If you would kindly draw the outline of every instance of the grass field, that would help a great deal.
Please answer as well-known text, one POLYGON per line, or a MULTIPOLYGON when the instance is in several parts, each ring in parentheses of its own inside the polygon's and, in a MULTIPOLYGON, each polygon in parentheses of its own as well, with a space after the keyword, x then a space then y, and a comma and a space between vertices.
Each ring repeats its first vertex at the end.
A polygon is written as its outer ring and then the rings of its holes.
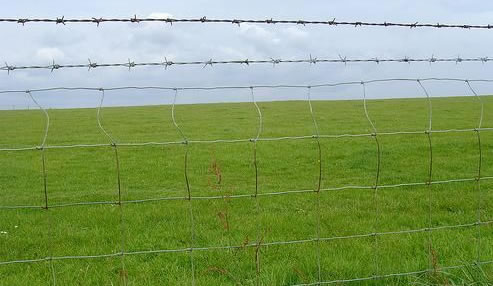
MULTIPOLYGON (((123 257, 125 272, 121 256, 46 261, 0 265, 0 285, 44 285, 52 283, 51 266, 54 270, 57 285, 119 285, 123 279, 130 285, 187 285, 195 278, 196 285, 255 285, 257 274, 261 285, 291 285, 318 281, 318 260, 321 280, 328 281, 416 271, 471 263, 477 260, 493 260, 493 224, 486 224, 422 231, 285 244, 276 243, 317 238, 318 224, 320 238, 400 231, 476 223, 479 214, 483 222, 493 220, 493 180, 480 180, 480 193, 477 180, 479 157, 477 133, 473 131, 432 133, 433 163, 432 180, 471 179, 467 181, 380 188, 376 190, 358 188, 272 195, 267 193, 317 189, 319 178, 319 150, 316 138, 257 141, 258 195, 232 198, 150 201, 138 203, 59 206, 65 204, 119 200, 114 147, 96 147, 45 149, 48 205, 59 205, 50 209, 0 209, 0 262, 48 257, 83 256, 118 253, 123 248, 125 252, 222 246, 245 246, 233 249, 215 249, 146 254, 130 254, 123 257), (428 256, 430 238, 432 242, 432 257, 428 256), (251 246, 260 241, 273 245, 251 246)), ((187 173, 191 197, 253 195, 256 188, 253 142, 201 143, 117 147, 121 180, 121 199, 125 201, 167 197, 186 197, 185 152, 188 147, 187 173)), ((379 133, 398 131, 424 131, 419 134, 377 135, 382 153, 378 185, 428 182, 429 175, 428 114, 428 102, 424 99, 368 100, 368 112, 379 133)), ((349 186, 374 186, 377 169, 377 149, 373 136, 320 138, 322 171, 321 189, 349 186)), ((242 139, 255 138, 258 124, 257 111, 252 103, 176 105, 177 122, 189 140, 242 139)), ((119 143, 183 141, 171 119, 171 106, 102 108, 103 126, 119 143)), ((43 206, 45 202, 40 150, 0 151, 0 206, 43 206)), ((46 145, 94 144, 109 142, 97 125, 96 109, 49 110, 51 122, 46 145)), ((285 102, 258 102, 264 118, 261 139, 316 134, 307 101, 285 102)), ((313 101, 314 115, 322 135, 373 133, 365 116, 362 100, 348 101, 313 101)), ((1 148, 35 146, 41 142, 45 120, 40 110, 0 111, 0 144, 1 148)), ((352 282, 357 285, 434 284, 462 284, 493 281, 493 264, 484 264, 481 269, 470 267, 413 275, 352 282)), ((473 97, 433 98, 433 130, 468 129, 479 126, 480 102, 473 97)), ((493 176, 493 131, 481 130, 482 177, 493 176)), ((493 97, 485 97, 483 127, 493 127, 493 97)))

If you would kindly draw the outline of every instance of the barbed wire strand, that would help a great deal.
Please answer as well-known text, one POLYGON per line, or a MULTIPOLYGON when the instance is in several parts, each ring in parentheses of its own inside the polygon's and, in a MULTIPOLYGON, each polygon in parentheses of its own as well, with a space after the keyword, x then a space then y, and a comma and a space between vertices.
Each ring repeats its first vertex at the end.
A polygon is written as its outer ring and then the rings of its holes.
POLYGON ((184 174, 185 184, 187 195, 189 215, 190 219, 190 250, 189 255, 190 259, 192 280, 191 282, 193 286, 196 284, 195 277, 195 264, 194 259, 193 248, 195 244, 195 227, 193 209, 188 173, 188 163, 189 145, 188 140, 180 126, 178 124, 176 120, 175 114, 176 102, 178 95, 178 89, 175 89, 172 107, 171 110, 172 122, 179 134, 182 138, 185 146, 184 161, 184 174))
MULTIPOLYGON (((429 121, 428 128, 425 132, 427 137, 428 145, 429 160, 428 173, 428 180, 427 184, 428 192, 428 227, 433 227, 432 215, 433 189, 432 191, 433 169, 433 148, 431 135, 433 128, 432 122, 433 116, 433 112, 431 96, 420 80, 416 80, 419 86, 423 92, 427 100, 428 108, 428 119, 429 121)), ((431 271, 427 274, 431 276, 434 270, 433 259, 433 238, 431 232, 428 232, 428 267, 431 271)))
POLYGON ((255 172, 255 193, 253 197, 255 202, 256 218, 256 236, 257 246, 255 249, 255 256, 256 278, 256 284, 257 286, 261 285, 260 277, 261 269, 261 251, 260 247, 263 240, 261 221, 261 217, 260 204, 258 197, 259 193, 259 171, 257 157, 257 142, 259 139, 263 129, 263 115, 261 110, 255 98, 254 88, 252 87, 250 88, 251 100, 255 107, 257 114, 257 119, 258 123, 256 137, 251 141, 253 144, 253 161, 255 172))
MULTIPOLYGON (((467 80, 466 82, 467 86, 473 95, 478 101, 480 104, 480 116, 478 124, 478 127, 475 132, 477 136, 478 148, 478 168, 476 184, 477 190, 477 221, 481 222, 482 198, 481 184, 480 179, 481 181, 481 175, 483 158, 483 154, 481 141, 480 130, 482 125, 484 112, 484 103, 481 98, 473 88, 467 80)), ((477 226, 477 263, 481 263, 481 228, 477 226)))
POLYGON ((428 58, 413 58, 409 57, 393 58, 380 58, 376 57, 370 58, 349 58, 345 55, 338 58, 330 58, 309 56, 309 58, 281 59, 283 58, 257 59, 207 60, 193 61, 174 61, 170 60, 165 57, 164 61, 138 62, 133 61, 106 63, 102 63, 92 62, 89 58, 88 63, 57 64, 53 61, 51 64, 43 65, 12 65, 7 63, 0 67, 0 71, 5 71, 9 74, 14 71, 19 70, 48 70, 51 72, 66 69, 86 68, 90 71, 97 68, 115 68, 117 67, 129 69, 140 67, 162 67, 166 69, 176 66, 199 66, 204 67, 208 66, 212 67, 218 65, 239 65, 244 66, 270 64, 274 67, 280 64, 312 64, 321 63, 336 64, 341 63, 345 65, 352 63, 371 63, 375 64, 388 63, 403 63, 407 64, 416 63, 427 63, 431 64, 438 63, 453 63, 457 64, 464 63, 487 63, 493 61, 493 58, 488 56, 480 57, 438 57, 432 56, 428 58))
MULTIPOLYGON (((45 118, 45 124, 44 131, 40 145, 37 149, 41 151, 41 167, 43 186, 44 201, 44 205, 43 209, 45 210, 46 214, 45 214, 48 227, 46 235, 47 235, 49 240, 48 245, 48 249, 50 257, 54 256, 53 255, 53 244, 52 240, 54 235, 53 234, 53 225, 51 217, 49 213, 49 208, 47 180, 46 161, 45 147, 48 135, 50 124, 50 118, 48 113, 44 107, 37 101, 29 90, 25 92, 31 100, 39 109, 43 114, 45 118)), ((48 262, 51 274, 52 284, 56 286, 56 274, 52 258, 48 262)))
POLYGON ((318 154, 317 160, 318 170, 318 174, 317 183, 315 191, 316 199, 315 209, 317 214, 316 215, 316 230, 317 244, 316 248, 317 254, 318 282, 322 282, 321 273, 321 247, 320 243, 321 229, 321 216, 320 197, 320 193, 322 181, 322 150, 320 141, 319 136, 320 134, 317 121, 314 112, 311 99, 311 87, 307 87, 307 99, 315 133, 314 137, 317 144, 318 154))
POLYGON ((239 26, 246 23, 251 24, 267 24, 271 25, 278 24, 315 25, 323 25, 335 27, 340 26, 365 27, 382 27, 389 28, 393 27, 414 28, 443 28, 464 29, 468 30, 477 29, 492 29, 493 25, 489 24, 452 24, 430 23, 421 23, 417 21, 409 23, 399 22, 390 22, 386 21, 382 22, 352 21, 340 21, 335 18, 328 20, 282 19, 275 19, 271 18, 263 19, 243 19, 221 18, 209 18, 205 16, 197 18, 182 18, 162 17, 158 18, 154 17, 145 17, 141 18, 134 15, 133 17, 125 18, 119 18, 113 17, 109 18, 97 17, 67 18, 63 16, 54 18, 0 18, 0 22, 21 24, 23 26, 30 23, 52 23, 64 25, 71 23, 82 23, 96 24, 98 28, 100 24, 109 22, 118 23, 130 23, 137 24, 149 22, 159 22, 168 24, 183 23, 199 23, 203 24, 210 23, 216 23, 233 24, 239 26))

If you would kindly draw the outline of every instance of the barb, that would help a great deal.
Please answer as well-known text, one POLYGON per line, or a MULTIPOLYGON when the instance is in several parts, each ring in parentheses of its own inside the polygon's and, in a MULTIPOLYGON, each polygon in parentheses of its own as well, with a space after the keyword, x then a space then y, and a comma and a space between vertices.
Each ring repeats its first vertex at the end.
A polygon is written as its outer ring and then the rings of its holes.
POLYGON ((134 23, 136 24, 148 22, 159 22, 172 24, 175 23, 216 23, 233 24, 239 26, 244 23, 259 24, 291 24, 307 26, 308 25, 325 25, 333 27, 340 26, 365 27, 382 27, 389 28, 393 27, 410 28, 444 28, 465 29, 469 30, 474 29, 492 29, 493 25, 489 24, 463 24, 421 23, 417 21, 408 23, 400 22, 386 22, 348 21, 339 21, 335 19, 329 20, 282 19, 275 19, 271 18, 263 19, 242 19, 220 18, 209 18, 205 16, 198 18, 174 18, 170 17, 164 18, 156 18, 148 17, 140 18, 135 15, 130 18, 107 18, 99 17, 65 18, 64 16, 55 18, 0 18, 0 22, 11 23, 18 23, 24 25, 28 23, 52 23, 65 25, 71 23, 94 23, 98 26, 102 23, 106 23, 110 22, 117 23, 134 23))
POLYGON ((98 65, 97 63, 93 63, 89 58, 88 60, 89 64, 88 65, 88 71, 92 70, 91 69, 91 68, 95 68, 99 66, 98 65))
POLYGON ((271 64, 274 66, 278 64, 297 64, 301 63, 314 64, 319 63, 336 64, 341 63, 345 65, 349 63, 405 63, 409 64, 414 63, 456 63, 456 64, 469 62, 486 63, 493 61, 493 58, 487 57, 473 57, 463 58, 457 57, 449 58, 445 57, 439 58, 434 57, 428 58, 412 58, 408 57, 398 58, 349 58, 339 55, 339 58, 314 58, 310 54, 308 58, 290 59, 271 58, 269 59, 247 59, 215 60, 212 59, 200 61, 171 61, 166 58, 161 62, 136 62, 129 59, 125 62, 103 63, 99 63, 93 62, 89 59, 88 63, 56 64, 53 60, 52 64, 46 65, 10 65, 6 63, 0 69, 9 73, 16 70, 49 70, 52 72, 55 70, 65 69, 86 68, 90 70, 94 68, 121 67, 130 69, 137 67, 148 67, 150 66, 167 68, 173 66, 192 66, 199 65, 203 67, 217 65, 242 65, 271 64))

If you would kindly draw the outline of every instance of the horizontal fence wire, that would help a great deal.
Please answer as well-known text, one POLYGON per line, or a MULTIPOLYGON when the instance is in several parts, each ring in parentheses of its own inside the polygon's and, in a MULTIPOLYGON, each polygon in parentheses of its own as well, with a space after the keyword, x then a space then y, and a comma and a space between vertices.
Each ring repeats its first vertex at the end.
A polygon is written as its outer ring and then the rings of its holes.
MULTIPOLYGON (((301 189, 297 190, 289 190, 276 192, 254 193, 250 194, 228 195, 206 196, 170 196, 154 198, 131 200, 107 201, 92 201, 65 203, 58 203, 50 204, 48 208, 58 208, 78 206, 99 205, 112 205, 129 204, 144 203, 162 201, 185 200, 208 200, 229 199, 250 198, 254 198, 258 196, 263 197, 267 197, 283 195, 318 192, 311 189, 301 189)), ((381 189, 386 189, 418 186, 435 185, 466 182, 475 182, 479 179, 475 177, 473 178, 461 178, 444 180, 440 180, 428 182, 410 182, 394 184, 382 184, 377 187, 381 189)), ((373 185, 345 185, 347 186, 334 187, 320 188, 319 192, 352 190, 372 190, 376 187, 373 185)), ((0 205, 0 209, 9 209, 13 210, 18 209, 45 209, 46 205, 11 205, 0 205)), ((493 180, 493 176, 485 176, 480 178, 481 181, 486 181, 493 180)))
MULTIPOLYGON (((120 147, 131 147, 154 146, 190 144, 204 144, 227 143, 241 143, 257 141, 263 141, 267 142, 291 140, 301 140, 321 138, 334 139, 340 138, 363 137, 372 137, 374 133, 360 133, 358 134, 326 134, 314 135, 292 136, 275 137, 253 138, 231 139, 213 139, 209 140, 205 139, 201 140, 172 141, 154 142, 124 142, 104 143, 82 144, 52 145, 22 147, 0 148, 0 152, 23 151, 29 151, 43 149, 59 149, 82 148, 95 148, 119 146, 120 147)), ((424 131, 406 131, 384 132, 379 132, 378 136, 410 135, 425 134, 428 132, 431 133, 458 133, 482 131, 493 131, 493 127, 488 127, 484 128, 477 128, 455 129, 424 131)))
POLYGON ((333 87, 351 85, 355 85, 392 82, 424 82, 428 81, 435 82, 461 82, 466 83, 470 82, 487 83, 493 83, 493 79, 475 79, 453 78, 446 78, 431 77, 427 78, 391 78, 367 80, 329 83, 307 84, 283 84, 269 85, 265 84, 261 85, 240 85, 218 86, 189 86, 185 87, 159 86, 127 86, 109 87, 105 88, 101 87, 54 87, 30 89, 22 89, 0 90, 0 94, 15 93, 43 92, 56 91, 104 91, 133 90, 166 90, 170 91, 183 90, 216 90, 239 89, 252 89, 250 88, 261 89, 290 88, 316 88, 333 87))
POLYGON ((115 22, 126 23, 132 23, 159 22, 171 24, 178 23, 219 23, 240 25, 244 23, 257 24, 282 24, 311 25, 342 26, 365 27, 387 27, 422 28, 444 28, 467 29, 493 29, 493 24, 466 24, 422 23, 417 21, 405 23, 388 21, 380 22, 356 21, 341 21, 334 18, 327 20, 284 19, 276 19, 272 18, 262 19, 257 19, 209 18, 206 16, 194 18, 183 18, 163 17, 157 18, 147 17, 141 18, 134 15, 133 17, 123 18, 85 17, 87 18, 66 18, 64 16, 53 18, 0 18, 0 22, 7 23, 16 23, 24 25, 31 23, 52 23, 64 25, 72 23, 86 23, 99 25, 103 23, 115 22))
MULTIPOLYGON (((127 90, 166 90, 170 91, 187 90, 216 90, 239 89, 256 89, 263 88, 267 89, 288 88, 318 88, 378 83, 406 81, 407 82, 424 82, 428 81, 437 82, 462 82, 466 84, 473 82, 493 83, 493 79, 471 79, 449 78, 425 78, 421 79, 417 78, 392 78, 388 79, 380 79, 361 81, 356 81, 329 83, 322 83, 310 85, 288 85, 284 84, 274 85, 254 85, 232 86, 192 87, 147 86, 130 86, 110 87, 106 88, 100 87, 54 87, 23 90, 0 90, 0 94, 13 94, 26 93, 29 95, 33 93, 56 91, 95 91, 99 92, 127 90)), ((90 148, 94 147, 123 146, 132 147, 158 145, 195 144, 236 143, 259 141, 301 140, 306 139, 320 138, 371 137, 374 133, 360 133, 358 134, 320 134, 293 136, 271 137, 273 138, 236 138, 204 140, 205 139, 191 139, 175 141, 153 142, 119 142, 88 144, 52 145, 21 147, 0 147, 0 152, 5 151, 26 151, 40 149, 90 148)), ((379 132, 378 134, 384 136, 414 134, 441 133, 462 132, 491 131, 493 127, 480 127, 478 128, 450 129, 438 130, 425 130, 403 131, 379 132)))
MULTIPOLYGON (((31 263, 48 261, 53 260, 84 259, 92 259, 99 258, 116 257, 126 255, 135 255, 150 254, 169 253, 199 251, 222 250, 235 249, 254 248, 259 246, 269 246, 286 245, 312 243, 319 241, 329 241, 349 239, 374 237, 377 236, 392 235, 418 233, 450 229, 468 228, 478 226, 477 222, 454 225, 448 225, 426 228, 404 230, 384 232, 375 232, 342 236, 337 236, 316 238, 311 238, 299 240, 278 241, 268 242, 257 242, 238 245, 222 246, 194 247, 171 249, 158 249, 152 250, 130 251, 93 255, 56 256, 33 259, 13 260, 0 262, 0 265, 16 264, 21 263, 31 263)), ((479 225, 489 225, 493 223, 493 220, 480 222, 479 225)), ((486 261, 486 263, 492 263, 487 261, 486 261)))
POLYGON ((457 265, 441 267, 436 268, 417 271, 405 272, 388 274, 357 278, 349 279, 343 279, 328 281, 324 281, 312 283, 296 284, 293 286, 302 286, 319 285, 338 284, 354 282, 360 282, 372 280, 389 278, 396 277, 416 275, 424 274, 429 273, 435 271, 439 273, 449 270, 465 268, 470 267, 480 267, 486 265, 492 264, 493 260, 489 260, 487 261, 483 261, 479 263, 473 263, 457 265))
POLYGON ((432 56, 428 58, 413 58, 409 57, 395 58, 349 58, 345 56, 340 56, 337 58, 322 58, 311 56, 309 58, 287 59, 278 58, 260 59, 245 59, 223 60, 213 60, 213 59, 198 61, 180 61, 164 59, 164 61, 141 62, 137 62, 129 60, 125 62, 103 63, 94 62, 89 59, 87 63, 57 64, 54 60, 51 64, 45 65, 13 65, 6 63, 0 69, 9 73, 16 70, 48 70, 52 71, 61 69, 86 68, 89 70, 97 68, 114 67, 122 67, 130 69, 137 67, 164 67, 166 70, 172 66, 200 66, 204 67, 218 65, 231 65, 236 64, 241 65, 272 64, 273 66, 285 63, 306 63, 310 64, 323 63, 341 63, 345 64, 354 63, 405 63, 409 64, 414 63, 456 63, 456 64, 468 62, 485 63, 493 61, 492 57, 438 57, 432 56))
MULTIPOLYGON (((336 284, 404 276, 424 274, 434 271, 439 271, 491 264, 493 260, 481 260, 479 254, 474 263, 429 268, 411 272, 380 273, 378 257, 379 253, 378 238, 382 236, 403 234, 426 233, 430 235, 434 231, 453 229, 477 228, 477 247, 481 246, 481 237, 480 226, 493 225, 493 220, 481 220, 482 198, 479 187, 481 181, 492 180, 493 176, 481 176, 482 147, 478 133, 493 130, 493 128, 482 127, 484 106, 482 100, 470 84, 474 82, 493 83, 492 79, 426 78, 422 79, 395 78, 389 79, 316 84, 312 85, 265 85, 194 87, 134 86, 101 88, 87 87, 59 87, 23 90, 0 90, 0 94, 13 94, 26 93, 45 115, 46 124, 40 146, 16 148, 2 148, 1 151, 39 150, 44 157, 44 149, 96 147, 113 147, 115 152, 118 201, 93 201, 66 203, 48 203, 48 193, 44 182, 45 204, 40 206, 30 205, 1 205, 0 209, 5 210, 34 209, 47 210, 53 208, 71 207, 89 205, 118 205, 120 210, 121 243, 119 252, 90 255, 77 255, 55 256, 0 261, 0 265, 23 264, 49 262, 53 276, 53 281, 56 281, 56 273, 52 262, 61 260, 121 257, 122 264, 121 269, 125 271, 125 256, 167 253, 189 253, 193 273, 194 266, 193 251, 227 250, 253 248, 256 252, 256 272, 257 284, 260 280, 261 264, 261 248, 279 245, 315 244, 320 252, 320 243, 329 241, 362 238, 374 238, 374 264, 375 270, 372 276, 325 281, 321 279, 320 260, 318 264, 318 281, 302 285, 336 284), (380 162, 380 146, 377 138, 382 135, 406 135, 427 136, 430 141, 430 161, 429 180, 422 182, 406 182, 395 184, 383 184, 379 183, 380 163, 377 167, 375 184, 358 186, 354 185, 321 188, 320 185, 314 189, 287 190, 275 192, 258 193, 256 184, 255 191, 250 194, 206 196, 195 196, 188 186, 188 149, 190 144, 205 143, 226 143, 270 141, 308 139, 318 141, 323 138, 370 137, 375 138, 377 161, 380 162), (193 221, 192 202, 198 200, 205 200, 253 198, 258 203, 258 197, 268 197, 303 193, 319 195, 320 192, 354 190, 356 189, 366 190, 374 192, 375 204, 375 224, 373 232, 325 237, 317 230, 316 235, 297 240, 285 240, 265 242, 260 234, 255 242, 238 245, 223 245, 198 247, 194 245, 194 233, 195 229, 193 221), (476 182, 478 189, 477 220, 466 223, 447 225, 430 225, 426 227, 388 231, 378 231, 379 222, 378 209, 378 190, 418 186, 428 186, 430 191, 433 186, 461 182, 476 182), (257 107, 259 124, 257 138, 202 140, 192 140, 186 137, 175 120, 174 111, 178 92, 184 90, 217 90, 220 89, 250 89, 252 96, 252 102, 257 107), (141 90, 163 90, 174 91, 172 118, 177 131, 182 135, 183 140, 170 142, 119 143, 107 132, 102 123, 100 113, 102 108, 105 92, 126 90, 130 89, 141 90), (184 178, 187 184, 187 189, 183 196, 149 198, 134 200, 122 200, 120 192, 120 178, 118 148, 128 146, 166 145, 169 144, 185 144, 184 165, 184 178), (191 242, 189 247, 183 248, 136 250, 131 251, 126 249, 124 230, 126 226, 122 214, 122 206, 126 204, 155 202, 156 201, 189 200, 191 242), (97 114, 97 125, 108 138, 109 143, 101 144, 81 144, 53 146, 45 145, 49 127, 49 114, 36 99, 34 94, 58 90, 69 91, 96 91, 101 93, 97 114), (428 130, 383 132, 378 132, 366 107, 366 96, 365 85, 374 83, 395 81, 402 82, 416 82, 423 90, 429 103, 429 125, 428 130), (332 87, 342 85, 359 85, 363 87, 364 114, 372 128, 373 132, 368 134, 320 134, 311 103, 310 92, 311 88, 332 87), (314 135, 275 137, 277 138, 262 138, 262 112, 255 99, 254 90, 261 88, 303 88, 308 90, 307 100, 315 131, 314 135), (438 130, 432 129, 432 108, 429 94, 422 82, 463 82, 469 87, 472 93, 481 102, 481 116, 477 128, 438 130), (433 134, 451 132, 474 132, 478 136, 479 168, 477 177, 442 180, 432 180, 433 159, 431 145, 433 134)), ((43 159, 43 175, 46 180, 46 173, 43 159)), ((321 179, 321 167, 317 171, 321 179)), ((431 219, 431 207, 429 213, 431 219)), ((192 281, 196 281, 194 275, 192 281)))

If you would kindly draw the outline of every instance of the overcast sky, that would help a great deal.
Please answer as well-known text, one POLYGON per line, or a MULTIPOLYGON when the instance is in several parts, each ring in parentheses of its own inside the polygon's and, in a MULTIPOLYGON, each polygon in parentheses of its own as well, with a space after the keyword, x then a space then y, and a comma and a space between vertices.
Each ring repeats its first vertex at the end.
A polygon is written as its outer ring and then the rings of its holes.
MULTIPOLYGON (((161 23, 104 23, 98 27, 94 24, 72 24, 62 25, 35 23, 25 25, 2 23, 0 27, 2 38, 0 48, 0 61, 13 65, 51 64, 53 60, 59 64, 96 62, 124 62, 130 59, 136 62, 173 60, 180 61, 200 60, 292 58, 337 58, 341 55, 349 58, 420 57, 493 57, 493 30, 425 29, 297 25, 207 24, 176 23, 172 25, 161 23)), ((493 24, 493 1, 412 1, 398 0, 376 1, 280 1, 233 1, 229 0, 161 1, 156 0, 124 1, 39 1, 17 0, 3 2, 0 17, 26 18, 31 17, 132 17, 135 13, 139 17, 185 17, 279 19, 370 21, 493 24)), ((173 66, 167 70, 161 67, 139 67, 129 71, 124 68, 76 69, 7 72, 0 73, 0 89, 30 89, 55 86, 100 86, 104 87, 124 85, 198 86, 272 84, 313 84, 325 82, 354 81, 382 78, 403 77, 417 78, 432 77, 492 78, 492 63, 423 63, 405 64, 401 63, 317 64, 244 65, 188 66, 173 66)), ((121 91, 108 95, 107 105, 132 105, 170 103, 173 93, 156 93, 150 94, 121 91)), ((43 105, 51 107, 80 106, 95 106, 98 102, 98 92, 86 92, 72 95, 58 93, 37 95, 43 105)), ((178 102, 199 102, 248 100, 248 95, 231 91, 190 92, 180 95, 178 102)), ((371 89, 371 97, 422 96, 417 88, 403 88, 410 85, 393 83, 371 89)), ((459 95, 468 93, 462 84, 429 84, 434 96, 459 95)), ((261 94, 265 100, 304 98, 305 91, 286 91, 261 94)), ((25 95, 0 95, 0 107, 31 104, 25 95)), ((347 89, 320 91, 320 98, 356 98, 362 96, 347 89)), ((481 93, 491 93, 493 86, 477 87, 481 93)))

